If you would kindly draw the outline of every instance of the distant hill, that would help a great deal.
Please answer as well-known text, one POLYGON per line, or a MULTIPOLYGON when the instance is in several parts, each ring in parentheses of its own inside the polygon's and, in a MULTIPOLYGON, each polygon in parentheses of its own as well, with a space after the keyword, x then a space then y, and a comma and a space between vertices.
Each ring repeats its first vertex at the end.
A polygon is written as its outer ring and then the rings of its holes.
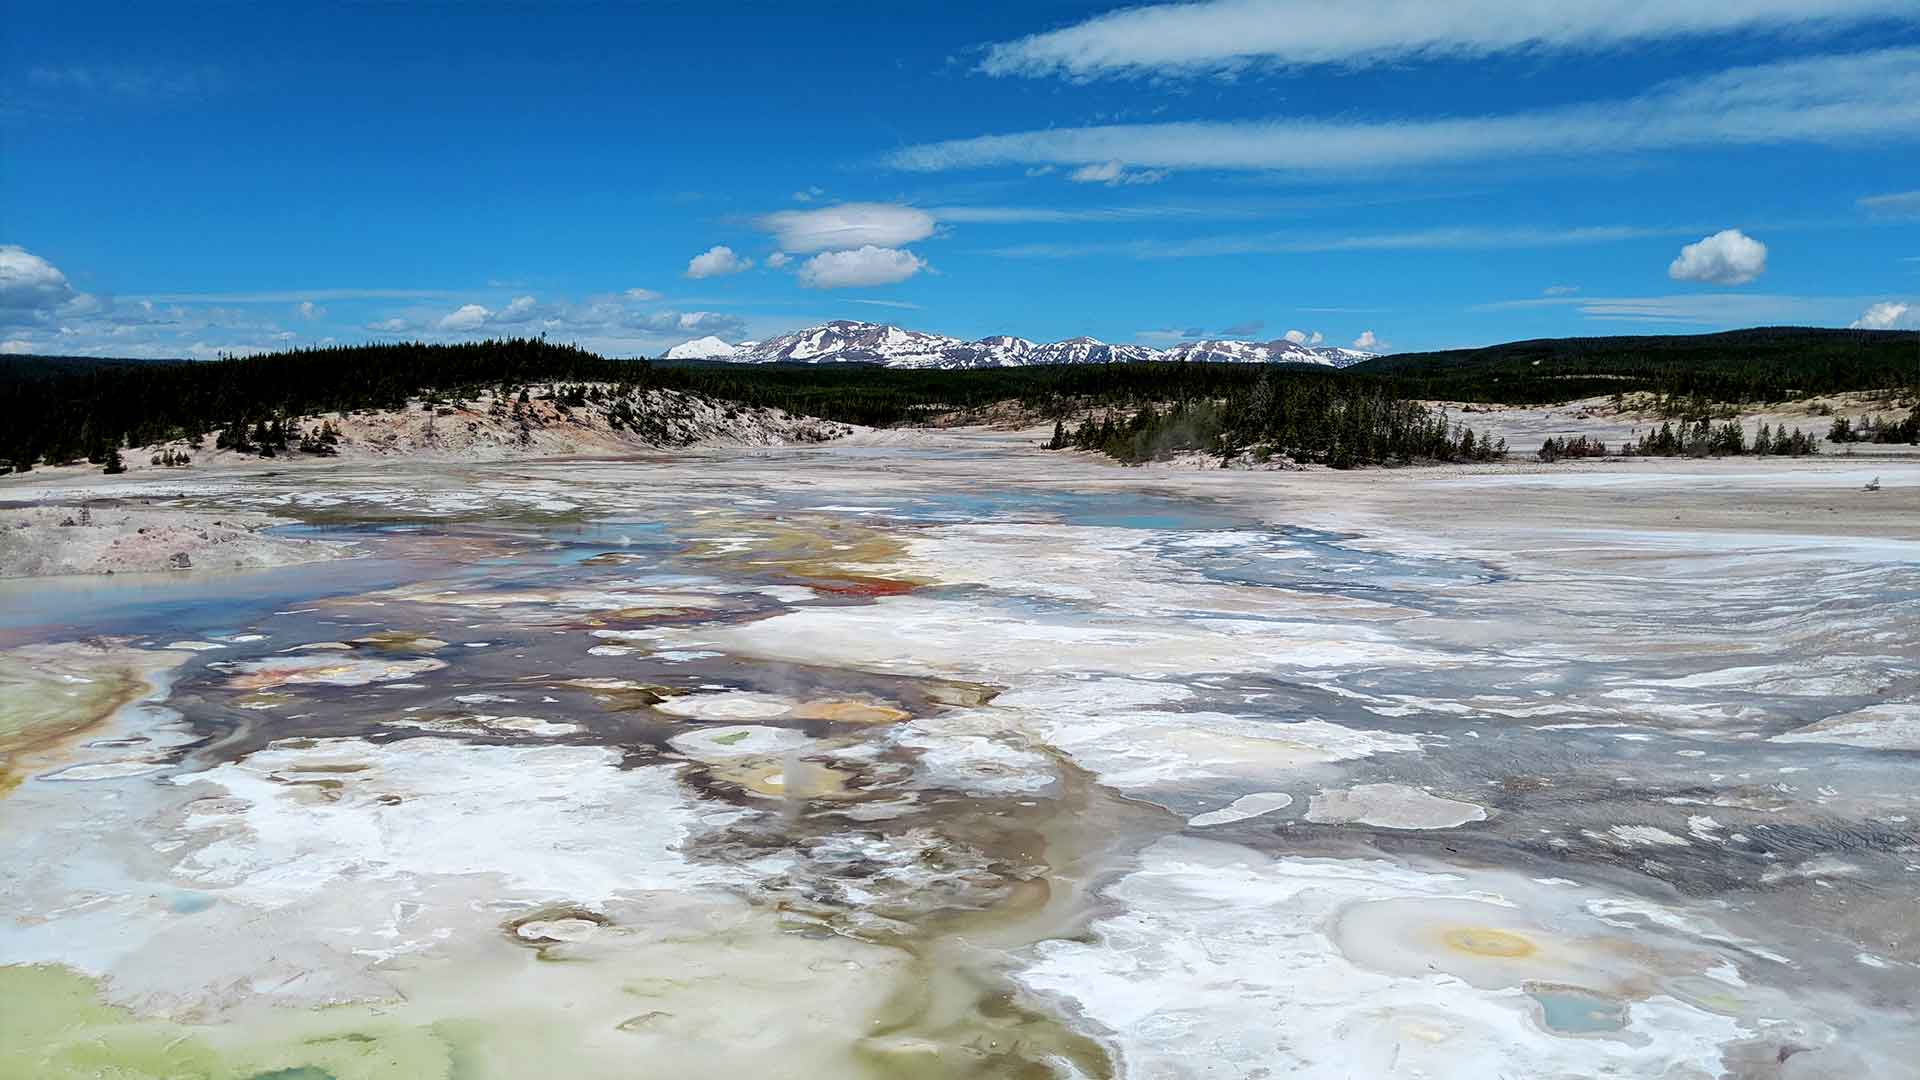
POLYGON ((118 367, 185 362, 184 358, 133 358, 24 354, 0 355, 0 379, 12 379, 67 375, 118 367))
POLYGON ((1767 327, 1707 334, 1593 337, 1526 340, 1481 348, 1378 356, 1351 366, 1352 372, 1390 377, 1415 396, 1433 399, 1514 402, 1562 400, 1637 389, 1731 401, 1781 400, 1813 393, 1920 386, 1920 332, 1767 327))
POLYGON ((533 340, 508 340, 456 345, 399 344, 309 349, 213 361, 154 361, 68 357, 9 357, 0 371, 0 462, 66 461, 78 457, 101 458, 114 447, 147 445, 269 418, 366 409, 393 410, 404 406, 410 395, 429 387, 521 386, 531 382, 633 382, 645 375, 646 363, 603 358, 580 349, 533 340))
MULTIPOLYGON (((1297 364, 1273 343, 1250 347, 1231 360, 1216 357, 1217 348, 1100 363, 1095 354, 1115 347, 1087 341, 1058 343, 1064 362, 995 363, 955 370, 879 356, 856 361, 845 348, 834 362, 817 364, 802 335, 788 335, 759 363, 706 357, 667 363, 612 359, 538 339, 435 345, 413 343, 310 349, 216 361, 152 361, 62 357, 0 357, 0 465, 105 457, 114 447, 141 446, 269 420, 357 410, 396 411, 425 390, 456 400, 489 389, 501 397, 531 384, 614 384, 627 396, 641 389, 662 389, 848 423, 888 425, 1012 400, 1050 416, 1098 406, 1263 400, 1330 416, 1349 401, 1435 400, 1540 403, 1634 391, 1704 401, 1778 401, 1816 393, 1920 387, 1920 333, 1765 328, 1708 335, 1551 339, 1468 350, 1375 357, 1341 368, 1329 357, 1297 364)), ((865 323, 809 339, 814 346, 870 337, 860 346, 892 357, 944 355, 865 323)), ((966 345, 1021 352, 1011 339, 989 339, 966 345)), ((1293 423, 1276 412, 1271 424, 1293 423)))

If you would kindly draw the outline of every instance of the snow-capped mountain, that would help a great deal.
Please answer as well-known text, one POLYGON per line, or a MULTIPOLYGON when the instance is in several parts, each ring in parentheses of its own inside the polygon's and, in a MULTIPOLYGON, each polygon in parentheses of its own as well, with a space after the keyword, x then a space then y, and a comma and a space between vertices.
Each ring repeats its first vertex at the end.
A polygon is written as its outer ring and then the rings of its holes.
POLYGON ((839 320, 732 347, 710 336, 669 349, 665 359, 720 359, 745 363, 861 363, 900 368, 973 368, 1052 364, 1164 361, 1255 363, 1295 363, 1343 367, 1375 355, 1336 347, 1312 347, 1282 339, 1268 342, 1217 340, 1188 342, 1162 350, 1140 345, 1106 343, 1086 336, 1044 345, 1004 334, 971 341, 880 324, 839 320))
MULTIPOLYGON (((1207 340, 1184 343, 1161 351, 1161 359, 1222 363, 1293 363, 1343 365, 1333 354, 1347 351, 1313 347, 1283 339, 1263 343, 1229 340, 1207 340)), ((1346 364, 1355 362, 1369 354, 1356 354, 1354 359, 1345 359, 1346 364)))
POLYGON ((1149 361, 1160 358, 1156 351, 1146 346, 1109 344, 1090 337, 1083 336, 1036 347, 1030 354, 1029 364, 1080 364, 1118 362, 1149 361))
POLYGON ((947 353, 955 347, 970 344, 949 337, 912 331, 889 325, 840 320, 768 338, 733 359, 755 363, 797 362, 802 363, 868 363, 896 367, 940 367, 973 366, 954 362, 947 353))
POLYGON ((731 344, 715 336, 705 336, 674 346, 664 354, 665 359, 676 360, 701 359, 732 359, 741 348, 731 344))

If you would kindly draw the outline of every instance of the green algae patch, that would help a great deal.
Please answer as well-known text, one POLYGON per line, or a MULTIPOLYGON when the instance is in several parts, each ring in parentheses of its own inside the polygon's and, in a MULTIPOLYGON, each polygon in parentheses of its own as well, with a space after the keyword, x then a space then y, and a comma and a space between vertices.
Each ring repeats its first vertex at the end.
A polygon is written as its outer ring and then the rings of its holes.
POLYGON ((452 1048, 432 1029, 405 1027, 364 1027, 325 1031, 336 1012, 360 1015, 357 1010, 290 1011, 273 1017, 288 1028, 286 1034, 261 1040, 254 1025, 233 1025, 250 1031, 246 1041, 228 1045, 225 1037, 236 1032, 144 1018, 102 1001, 96 981, 60 966, 0 966, 0 1080, 449 1080, 454 1074, 452 1048))
POLYGON ((225 1077, 211 1048, 172 1025, 140 1022, 130 1012, 102 1003, 92 980, 63 968, 48 966, 0 967, 0 1080, 175 1080, 225 1077))

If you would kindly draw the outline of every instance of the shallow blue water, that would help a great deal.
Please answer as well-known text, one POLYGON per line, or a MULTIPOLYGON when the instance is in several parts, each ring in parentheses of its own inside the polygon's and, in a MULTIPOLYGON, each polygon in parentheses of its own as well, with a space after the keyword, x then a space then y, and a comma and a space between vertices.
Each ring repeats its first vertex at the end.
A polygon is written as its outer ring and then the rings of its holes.
POLYGON ((390 587, 422 576, 422 565, 404 559, 375 559, 333 561, 285 567, 230 571, 177 571, 160 573, 70 576, 0 581, 0 646, 102 633, 201 634, 241 624, 276 609, 320 597, 390 587))

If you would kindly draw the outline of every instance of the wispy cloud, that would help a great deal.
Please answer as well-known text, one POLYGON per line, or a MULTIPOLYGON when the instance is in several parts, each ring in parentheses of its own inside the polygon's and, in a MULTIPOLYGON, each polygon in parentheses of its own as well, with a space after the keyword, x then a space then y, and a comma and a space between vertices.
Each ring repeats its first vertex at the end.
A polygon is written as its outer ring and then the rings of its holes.
POLYGON ((1206 257, 1227 255, 1412 250, 1475 250, 1569 246, 1698 233, 1698 227, 1664 227, 1611 225, 1564 228, 1463 226, 1371 234, 1304 236, 1292 231, 1225 235, 1174 240, 1148 239, 1116 242, 1034 243, 989 249, 987 253, 1016 258, 1069 258, 1091 256, 1119 256, 1146 259, 1206 257))
POLYGON ((1663 84, 1636 98, 1478 117, 1368 122, 1285 118, 1256 122, 1179 122, 1048 129, 920 144, 896 151, 885 159, 896 168, 923 172, 1001 165, 1041 165, 1230 170, 1340 171, 1563 155, 1661 150, 1698 145, 1838 144, 1865 139, 1912 140, 1920 136, 1920 48, 1897 48, 1851 54, 1820 56, 1724 71, 1704 78, 1663 84))
POLYGON ((846 203, 812 210, 783 210, 763 215, 755 224, 772 234, 776 245, 783 251, 798 253, 846 250, 869 246, 893 248, 924 239, 932 234, 936 224, 934 216, 925 210, 901 203, 846 203))
POLYGON ((1741 325, 1844 325, 1879 298, 1871 297, 1728 293, 1704 293, 1631 297, 1535 297, 1487 303, 1467 309, 1472 312, 1499 312, 1540 308, 1569 307, 1590 320, 1732 326, 1741 325))
POLYGON ((1865 197, 1857 200, 1856 205, 1874 216, 1885 217, 1920 217, 1920 190, 1865 197))
POLYGON ((135 99, 183 99, 203 96, 218 88, 222 82, 221 73, 213 67, 184 65, 151 66, 132 64, 41 64, 26 70, 26 83, 40 91, 114 96, 135 99))
POLYGON ((929 212, 941 222, 992 224, 1063 224, 1136 221, 1162 218, 1242 216, 1236 212, 1207 210, 1195 207, 1163 206, 1074 208, 1030 206, 948 206, 931 208, 929 212))
POLYGON ((878 299, 848 298, 845 302, 864 305, 907 310, 922 310, 922 305, 910 302, 878 299))
POLYGON ((1170 175, 1166 169, 1128 169, 1115 160, 1103 163, 1087 165, 1075 170, 1068 175, 1069 180, 1076 183, 1100 183, 1109 186, 1128 186, 1157 184, 1170 175))
POLYGON ((1595 50, 1676 37, 1766 29, 1838 29, 1877 17, 1910 18, 1911 0, 1831 0, 1815 5, 1799 0, 1669 0, 1655 5, 1638 0, 1584 0, 1578 3, 1513 3, 1509 0, 1345 0, 1339 3, 1305 4, 1283 0, 1208 0, 1135 7, 1103 14, 1071 26, 991 46, 979 68, 992 75, 1092 77, 1174 75, 1236 70, 1253 63, 1355 66, 1409 58, 1470 58, 1515 51, 1595 50))
POLYGON ((144 300, 156 303, 233 303, 240 304, 263 303, 274 304, 329 301, 333 302, 363 300, 422 300, 449 299, 460 295, 455 290, 355 288, 334 288, 330 289, 247 291, 181 292, 140 294, 126 297, 131 300, 144 300))
POLYGON ((1200 339, 1205 334, 1204 327, 1192 327, 1184 328, 1164 327, 1136 331, 1134 335, 1135 340, 1153 343, 1169 344, 1200 339))

